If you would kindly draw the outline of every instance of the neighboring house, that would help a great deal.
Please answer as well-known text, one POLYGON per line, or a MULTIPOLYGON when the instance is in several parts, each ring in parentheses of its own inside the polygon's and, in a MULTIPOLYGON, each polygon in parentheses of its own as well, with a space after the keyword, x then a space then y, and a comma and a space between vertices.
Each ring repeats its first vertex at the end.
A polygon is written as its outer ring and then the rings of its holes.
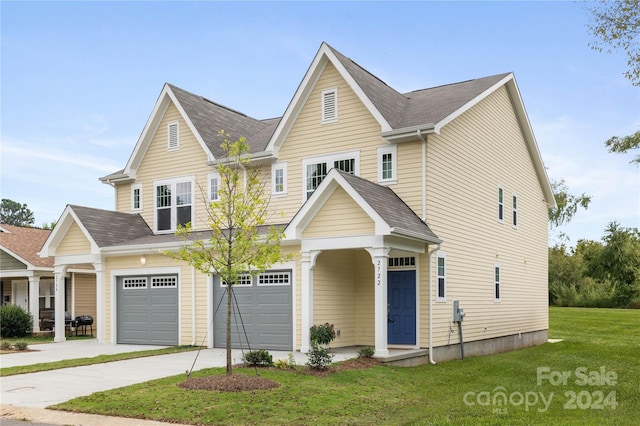
MULTIPOLYGON (((310 326, 329 321, 340 333, 331 346, 371 345, 379 357, 391 357, 396 347, 421 356, 429 347, 435 361, 459 357, 458 323, 453 322, 453 300, 467 313, 462 323, 466 354, 494 353, 547 341, 547 213, 556 204, 513 73, 508 73, 401 94, 323 42, 281 119, 258 120, 166 83, 124 169, 100 179, 115 189, 116 212, 68 205, 42 250, 42 255, 55 257, 56 275, 65 274, 67 265, 82 263, 95 267, 100 341, 115 343, 225 346, 223 287, 216 275, 207 276, 159 252, 178 248, 180 241, 174 234, 179 224, 193 223, 195 238, 207 238, 205 202, 216 201, 219 181, 215 165, 224 160, 217 134, 222 128, 234 138, 247 137, 254 165, 264 167, 274 224, 285 226, 284 251, 295 255, 294 259, 252 279, 247 277, 236 288, 242 319, 252 348, 308 351, 310 326)), ((233 326, 233 345, 240 346, 238 327, 233 326)))
MULTIPOLYGON (((38 253, 52 231, 37 228, 21 227, 4 224, 0 224, 0 289, 2 304, 7 305, 18 305, 33 315, 33 331, 40 331, 41 319, 50 320, 55 307, 54 263, 52 258, 41 258, 38 253)), ((66 288, 63 307, 62 311, 72 315, 95 315, 96 303, 95 275, 87 265, 69 267, 63 278, 66 288)), ((44 322, 44 326, 50 326, 52 322, 44 322)))

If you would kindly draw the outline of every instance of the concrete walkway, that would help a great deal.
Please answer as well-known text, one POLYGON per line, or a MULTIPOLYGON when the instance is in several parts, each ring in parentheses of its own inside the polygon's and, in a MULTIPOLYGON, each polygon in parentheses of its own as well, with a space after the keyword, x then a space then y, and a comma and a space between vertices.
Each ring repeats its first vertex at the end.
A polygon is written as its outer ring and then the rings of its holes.
MULTIPOLYGON (((222 349, 203 349, 199 353, 196 351, 140 358, 122 361, 5 377, 0 377, 1 416, 54 424, 101 425, 158 425, 163 423, 153 422, 149 423, 136 419, 129 423, 124 418, 67 413, 44 409, 45 407, 97 392, 112 389, 179 374, 185 374, 187 370, 198 370, 226 365, 226 351, 222 349)), ((109 354, 140 351, 160 348, 156 346, 132 345, 115 345, 101 344, 94 340, 78 340, 32 346, 33 351, 29 352, 0 355, 0 367, 24 365, 109 354)), ((334 361, 339 361, 357 356, 355 350, 337 351, 334 361)), ((306 355, 299 352, 294 352, 297 365, 304 365, 307 360, 306 355)), ((290 352, 270 351, 274 359, 287 359, 290 352)), ((232 355, 234 364, 241 362, 243 352, 234 350, 232 355)))

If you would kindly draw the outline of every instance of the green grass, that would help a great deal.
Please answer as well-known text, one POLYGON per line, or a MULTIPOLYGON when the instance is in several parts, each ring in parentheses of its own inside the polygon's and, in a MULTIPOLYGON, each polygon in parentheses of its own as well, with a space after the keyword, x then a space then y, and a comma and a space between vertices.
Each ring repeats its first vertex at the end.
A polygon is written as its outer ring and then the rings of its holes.
MULTIPOLYGON (((638 356, 638 342, 640 334, 640 311, 624 310, 551 308, 550 313, 550 338, 560 338, 564 341, 497 355, 473 358, 411 368, 381 366, 363 370, 342 371, 322 378, 297 371, 259 370, 261 375, 282 384, 279 388, 266 391, 232 393, 184 390, 176 385, 186 378, 180 375, 83 397, 52 407, 56 409, 193 424, 342 424, 491 425, 495 424, 526 425, 542 424, 619 425, 634 424, 640 416, 640 362, 638 356), (575 370, 581 368, 595 377, 602 369, 617 376, 615 383, 601 384, 581 384, 575 370), (546 368, 552 373, 569 372, 566 384, 553 385, 547 379, 538 384, 538 368, 546 368), (491 401, 501 391, 513 399, 505 405, 500 406, 491 401), (530 400, 531 405, 519 404, 519 395, 530 400), (546 410, 540 396, 551 401, 546 410), (534 394, 539 399, 534 406, 534 394)), ((206 369, 193 375, 225 374, 223 369, 206 369)), ((251 369, 238 369, 235 374, 255 374, 251 369)))
MULTIPOLYGON (((175 346, 159 349, 124 353, 108 355, 101 355, 94 357, 72 359, 53 362, 11 367, 0 368, 0 377, 60 369, 65 368, 119 361, 137 358, 176 353, 195 350, 199 347, 187 346, 175 346)), ((6 355, 9 356, 20 356, 18 352, 14 355, 6 355)))

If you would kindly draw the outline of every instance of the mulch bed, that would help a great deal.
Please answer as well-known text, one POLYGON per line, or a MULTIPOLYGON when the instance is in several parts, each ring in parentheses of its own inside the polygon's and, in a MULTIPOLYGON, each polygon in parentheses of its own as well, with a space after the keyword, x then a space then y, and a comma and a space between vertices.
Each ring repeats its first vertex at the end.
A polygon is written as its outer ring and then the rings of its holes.
MULTIPOLYGON (((191 390, 205 390, 231 392, 275 389, 281 385, 272 380, 258 376, 235 373, 229 376, 225 374, 193 378, 189 378, 185 381, 178 384, 179 387, 191 390)), ((362 369, 371 367, 382 364, 377 359, 371 358, 355 358, 328 366, 325 370, 318 370, 305 367, 296 368, 305 374, 323 377, 327 376, 333 373, 341 371, 362 369)))

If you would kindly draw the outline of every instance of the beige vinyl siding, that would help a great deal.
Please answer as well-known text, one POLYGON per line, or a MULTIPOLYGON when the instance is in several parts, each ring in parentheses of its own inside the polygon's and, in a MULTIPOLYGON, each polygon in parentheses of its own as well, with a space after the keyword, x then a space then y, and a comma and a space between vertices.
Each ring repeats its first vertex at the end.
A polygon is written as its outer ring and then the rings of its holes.
POLYGON ((303 203, 303 192, 306 188, 303 178, 302 162, 304 158, 333 154, 350 151, 360 151, 360 176, 373 181, 377 181, 377 147, 386 145, 380 136, 380 126, 333 66, 328 64, 299 114, 278 155, 281 162, 287 162, 287 179, 288 192, 287 196, 271 198, 271 205, 275 212, 283 212, 285 222, 289 222, 303 203), (321 125, 321 91, 333 87, 338 87, 338 121, 321 125))
POLYGON ((447 255, 447 303, 434 303, 434 343, 439 346, 450 341, 451 300, 457 298, 466 315, 463 325, 465 340, 476 340, 547 329, 547 206, 505 87, 499 89, 443 129, 440 135, 430 135, 428 147, 428 178, 427 223, 444 242, 441 248, 447 255), (494 302, 493 272, 496 261, 501 267, 501 303, 494 302), (497 192, 499 185, 505 189, 505 220, 502 224, 497 221, 497 192), (516 230, 511 225, 511 197, 512 192, 519 195, 519 223, 516 230), (463 168, 467 173, 458 173, 463 168))
POLYGON ((91 244, 79 226, 74 222, 70 227, 56 250, 56 256, 75 254, 87 254, 91 252, 91 244))
POLYGON ((27 269, 27 265, 21 262, 3 250, 0 250, 0 270, 14 270, 27 269))
MULTIPOLYGON (((170 104, 153 137, 136 174, 136 183, 142 183, 142 216, 152 229, 156 230, 155 219, 155 181, 185 177, 195 177, 195 185, 192 189, 192 209, 195 214, 195 229, 203 229, 206 225, 206 212, 204 203, 208 201, 208 174, 214 171, 213 167, 207 165, 208 159, 205 152, 175 106, 170 104), (168 122, 179 121, 179 149, 169 151, 167 143, 167 128, 168 122)), ((130 213, 132 208, 131 201, 131 183, 117 186, 117 209, 122 212, 130 213)))
POLYGON ((197 271, 192 275, 193 268, 183 262, 178 262, 168 257, 161 255, 147 255, 144 268, 140 263, 140 256, 139 256, 115 257, 107 258, 105 273, 105 340, 110 341, 112 332, 111 325, 113 307, 111 303, 113 294, 114 288, 111 272, 115 269, 126 269, 137 270, 141 273, 148 273, 153 274, 153 268, 173 268, 177 266, 180 268, 179 286, 180 320, 179 327, 180 345, 190 344, 194 341, 200 345, 207 336, 208 315, 207 310, 207 288, 210 277, 197 271), (195 282, 195 300, 196 336, 192 333, 192 282, 195 282))
POLYGON ((338 187, 329 198, 316 215, 313 220, 303 232, 303 238, 309 238, 326 236, 330 232, 332 236, 361 235, 370 235, 374 233, 375 227, 374 222, 346 192, 343 188, 338 187))
POLYGON ((73 281, 74 285, 73 289, 74 307, 73 311, 75 316, 82 315, 89 315, 94 318, 93 331, 96 337, 99 325, 96 310, 96 278, 94 274, 85 274, 75 273, 73 276, 73 281))

